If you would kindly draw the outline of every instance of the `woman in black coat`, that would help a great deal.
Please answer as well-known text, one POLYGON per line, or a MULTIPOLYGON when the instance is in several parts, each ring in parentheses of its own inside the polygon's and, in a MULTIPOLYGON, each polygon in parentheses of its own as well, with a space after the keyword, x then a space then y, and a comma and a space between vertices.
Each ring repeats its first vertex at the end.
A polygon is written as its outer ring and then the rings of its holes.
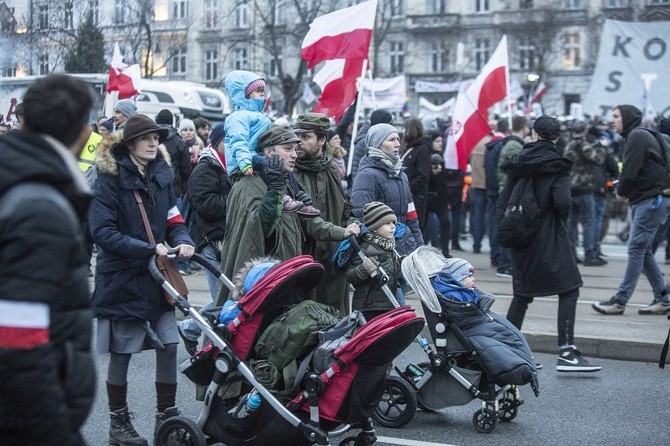
POLYGON ((403 139, 401 159, 410 183, 410 189, 416 209, 420 228, 423 233, 425 229, 428 189, 431 176, 431 151, 432 143, 431 138, 425 135, 423 126, 420 120, 411 118, 405 121, 405 130, 403 139))
POLYGON ((148 261, 155 254, 163 257, 168 254, 166 243, 178 249, 181 257, 189 258, 194 252, 194 247, 176 205, 172 168, 168 165, 169 155, 158 146, 167 135, 167 130, 159 127, 146 115, 133 115, 126 123, 121 142, 117 144, 103 143, 97 158, 98 175, 95 186, 95 198, 89 214, 89 225, 94 241, 99 248, 96 267, 96 285, 93 298, 94 311, 97 318, 97 349, 99 353, 110 353, 107 384, 110 413, 110 444, 127 444, 140 445, 148 443, 133 429, 126 399, 128 365, 132 354, 147 349, 156 349, 156 373, 155 384, 157 395, 156 429, 165 418, 180 414, 175 406, 176 386, 176 357, 178 338, 174 308, 167 304, 159 286, 152 278, 148 269, 148 261), (139 191, 155 241, 150 243, 135 195, 134 191, 139 191))
POLYGON ((601 367, 590 364, 580 356, 574 344, 574 326, 579 289, 583 284, 573 251, 573 247, 566 228, 566 219, 571 204, 570 181, 571 162, 560 155, 555 145, 560 129, 557 119, 541 116, 535 123, 533 130, 533 142, 524 145, 522 152, 502 168, 510 175, 510 180, 503 190, 498 201, 496 216, 499 222, 506 208, 514 185, 523 177, 531 177, 538 206, 540 210, 541 220, 539 232, 526 247, 512 250, 514 296, 507 313, 507 319, 520 330, 528 306, 536 296, 559 295, 558 320, 558 344, 561 350, 557 364, 557 371, 598 371, 601 367))

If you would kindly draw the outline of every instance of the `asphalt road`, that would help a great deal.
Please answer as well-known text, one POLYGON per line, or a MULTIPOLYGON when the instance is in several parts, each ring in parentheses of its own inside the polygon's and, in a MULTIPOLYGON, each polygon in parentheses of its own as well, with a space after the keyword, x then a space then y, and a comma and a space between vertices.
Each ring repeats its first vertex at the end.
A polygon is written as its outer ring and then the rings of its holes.
MULTIPOLYGON (((480 404, 475 400, 464 406, 452 407, 433 413, 419 411, 407 425, 399 429, 377 428, 378 445, 436 446, 453 445, 508 445, 512 446, 527 445, 650 445, 658 446, 670 444, 670 424, 668 420, 668 403, 670 399, 670 369, 660 369, 655 364, 609 360, 597 360, 604 367, 601 372, 593 374, 560 374, 554 371, 555 357, 548 354, 538 354, 537 358, 546 366, 540 372, 541 395, 536 398, 528 386, 521 389, 525 404, 520 407, 518 416, 510 423, 499 423, 491 434, 476 433, 470 419, 480 404)), ((132 358, 129 375, 129 404, 136 417, 134 424, 139 432, 151 441, 154 423, 155 403, 153 352, 145 352, 132 358)), ((98 374, 98 393, 94 408, 84 430, 85 437, 90 445, 107 445, 109 421, 104 383, 108 357, 99 355, 95 357, 98 374)), ((180 374, 177 401, 182 413, 195 419, 202 406, 194 397, 195 385, 180 374)), ((409 362, 420 362, 426 357, 415 343, 397 359, 396 363, 403 367, 409 362)), ((186 351, 180 346, 178 363, 186 359, 186 351)), ((333 445, 341 439, 331 439, 333 445)))

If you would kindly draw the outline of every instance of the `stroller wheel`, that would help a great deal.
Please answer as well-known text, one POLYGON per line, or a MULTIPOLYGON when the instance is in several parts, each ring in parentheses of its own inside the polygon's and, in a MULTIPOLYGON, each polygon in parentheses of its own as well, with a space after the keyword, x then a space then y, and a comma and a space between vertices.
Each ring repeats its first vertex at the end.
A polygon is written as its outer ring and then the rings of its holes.
POLYGON ((355 446, 355 444, 357 437, 355 436, 351 436, 345 438, 338 443, 338 446, 355 446))
POLYGON ((204 434, 196 422, 189 418, 182 416, 167 418, 158 429, 155 440, 155 446, 207 446, 207 442, 204 434))
POLYGON ((473 425, 476 430, 481 433, 491 433, 495 428, 497 419, 496 414, 494 411, 487 407, 479 410, 474 413, 472 420, 473 425))
POLYGON ((396 376, 388 376, 384 382, 383 393, 381 399, 374 410, 372 416, 381 426, 393 428, 397 428, 405 425, 412 419, 416 411, 417 405, 417 396, 413 388, 403 378, 396 376))
POLYGON ((500 420, 503 422, 510 422, 515 419, 518 413, 518 407, 519 405, 516 399, 514 399, 508 392, 504 398, 499 401, 499 408, 500 420))

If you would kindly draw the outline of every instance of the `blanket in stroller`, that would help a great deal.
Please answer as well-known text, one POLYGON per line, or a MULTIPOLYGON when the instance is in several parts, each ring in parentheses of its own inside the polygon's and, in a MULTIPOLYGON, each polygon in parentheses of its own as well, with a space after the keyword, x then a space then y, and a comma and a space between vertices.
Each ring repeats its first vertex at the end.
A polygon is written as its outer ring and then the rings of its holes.
POLYGON ((457 301, 443 295, 436 291, 442 308, 446 318, 461 330, 477 353, 476 358, 478 363, 487 374, 495 379, 497 384, 502 385, 510 384, 521 385, 530 384, 536 396, 539 396, 539 384, 535 361, 524 335, 506 319, 489 310, 495 299, 491 294, 480 291, 477 303, 470 301, 457 301))

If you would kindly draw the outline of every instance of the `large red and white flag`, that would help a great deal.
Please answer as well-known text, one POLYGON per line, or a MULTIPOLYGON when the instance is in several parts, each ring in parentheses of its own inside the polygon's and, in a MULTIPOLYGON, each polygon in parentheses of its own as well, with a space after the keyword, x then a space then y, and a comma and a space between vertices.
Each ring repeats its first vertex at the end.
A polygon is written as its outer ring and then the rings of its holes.
POLYGON ((314 75, 313 80, 321 89, 322 93, 317 103, 314 108, 314 112, 321 113, 334 118, 339 119, 344 113, 346 109, 353 101, 357 93, 357 79, 361 75, 364 59, 334 59, 336 60, 327 61, 319 72, 314 75))
POLYGON ((449 131, 444 158, 445 168, 466 170, 469 156, 476 144, 489 133, 490 129, 488 122, 488 108, 506 98, 508 90, 508 56, 506 35, 504 35, 492 56, 474 81, 465 91, 461 90, 458 94, 454 108, 451 127, 449 131))
POLYGON ((130 65, 124 64, 118 43, 115 43, 113 56, 110 66, 106 92, 110 93, 114 91, 118 91, 118 99, 128 98, 140 93, 140 82, 141 76, 139 64, 130 65))
POLYGON ((303 59, 308 62, 308 68, 312 68, 319 63, 327 60, 340 59, 367 59, 372 33, 374 27, 377 4, 377 0, 372 0, 350 7, 346 8, 318 17, 310 24, 310 28, 302 43, 301 51, 303 59))
POLYGON ((545 95, 547 91, 547 87, 544 81, 541 81, 537 86, 535 90, 532 98, 532 102, 539 102, 544 95, 545 95))

